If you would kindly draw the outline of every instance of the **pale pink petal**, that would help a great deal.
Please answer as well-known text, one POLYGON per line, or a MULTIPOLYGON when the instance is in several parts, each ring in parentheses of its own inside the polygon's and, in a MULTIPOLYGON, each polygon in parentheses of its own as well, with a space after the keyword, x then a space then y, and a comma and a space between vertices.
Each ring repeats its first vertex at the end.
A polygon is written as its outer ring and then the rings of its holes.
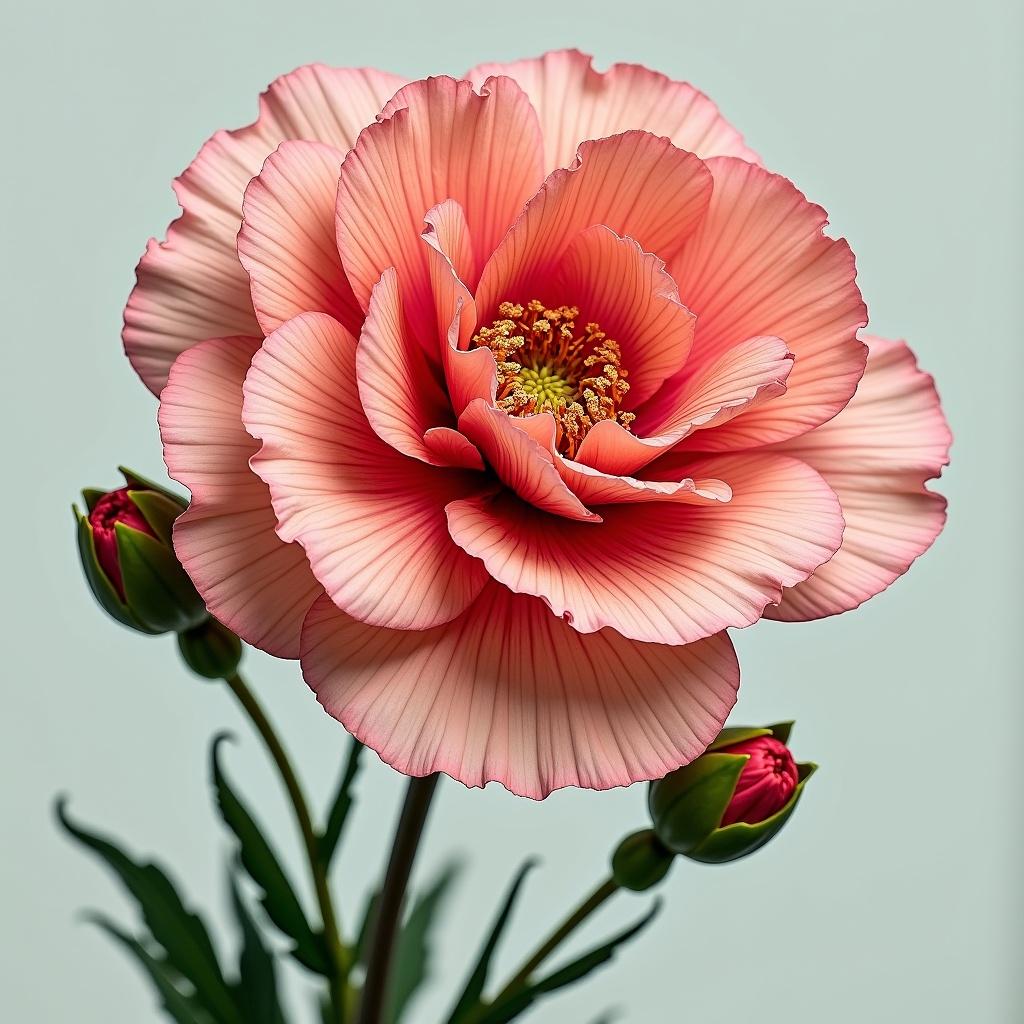
POLYGON ((270 154, 286 139, 306 139, 323 142, 345 153, 353 144, 358 134, 406 80, 371 69, 338 69, 310 64, 276 80, 260 99, 259 119, 251 125, 233 132, 217 132, 173 186, 183 214, 169 227, 165 243, 151 242, 137 269, 138 281, 126 307, 123 338, 127 355, 147 386, 156 394, 163 388, 171 364, 179 353, 204 338, 237 334, 258 335, 260 331, 252 309, 249 281, 237 258, 236 245, 245 188, 270 154))
POLYGON ((274 531, 277 524, 267 486, 249 469, 249 459, 259 447, 243 427, 241 417, 243 379, 263 339, 239 337, 204 340, 178 356, 161 396, 159 419, 168 473, 191 491, 191 504, 174 524, 175 551, 213 615, 247 642, 278 657, 298 658, 301 625, 306 612, 323 590, 313 576, 301 546, 283 542, 274 531))
POLYGON ((457 549, 446 533, 444 504, 479 487, 480 474, 432 467, 400 454, 377 437, 360 408, 356 380, 356 342, 349 332, 327 315, 310 313, 294 318, 269 337, 254 358, 245 382, 244 422, 250 433, 264 442, 261 451, 250 460, 254 470, 269 484, 282 538, 303 544, 314 573, 337 605, 363 622, 407 629, 423 629, 454 619, 473 601, 487 578, 480 564, 457 549))
POLYGON ((566 252, 557 278, 558 294, 571 297, 571 305, 579 306, 582 322, 598 322, 606 335, 620 343, 630 387, 625 407, 632 410, 656 392, 662 383, 682 368, 690 350, 694 332, 695 316, 680 303, 678 289, 657 256, 644 252, 633 239, 620 237, 603 225, 596 225, 579 234, 566 252))
POLYGON ((566 785, 601 790, 659 777, 698 756, 718 732, 735 702, 740 670, 726 633, 683 647, 634 643, 609 630, 583 636, 551 614, 540 600, 518 596, 492 582, 460 619, 429 631, 412 632, 369 627, 347 616, 324 599, 308 614, 303 635, 302 673, 326 710, 398 771, 415 777, 441 771, 468 786, 481 787, 493 781, 522 796, 539 799, 566 785))
POLYGON ((712 186, 711 173, 698 157, 674 147, 669 141, 638 130, 598 141, 583 143, 572 167, 552 172, 484 268, 475 296, 481 320, 494 319, 498 304, 505 300, 524 303, 535 297, 549 305, 576 305, 572 296, 547 296, 566 250, 579 232, 600 223, 618 234, 635 239, 643 249, 667 260, 676 253, 708 208, 712 186))
POLYGON ((609 626, 631 639, 655 643, 686 644, 728 628, 749 625, 760 617, 766 605, 779 601, 783 589, 803 580, 834 553, 842 540, 843 522, 836 496, 816 472, 798 460, 758 453, 695 460, 686 472, 689 477, 723 480, 733 489, 728 503, 697 505, 666 502, 602 506, 603 523, 582 525, 540 513, 507 492, 452 501, 447 508, 449 527, 456 542, 484 563, 490 575, 514 591, 542 597, 556 615, 564 615, 574 628, 586 634, 609 626))
POLYGON ((579 521, 599 522, 600 518, 588 510, 567 487, 555 466, 555 458, 550 449, 539 443, 518 427, 506 413, 495 408, 482 399, 476 399, 468 406, 459 419, 459 428, 478 448, 498 478, 527 502, 546 513, 579 521))
POLYGON ((506 63, 480 64, 466 76, 477 83, 492 75, 506 75, 518 80, 538 112, 544 136, 547 169, 569 165, 580 142, 609 136, 633 129, 642 129, 670 139, 678 148, 692 151, 703 158, 726 154, 759 163, 757 155, 745 145, 741 135, 724 119, 713 102, 689 84, 671 80, 664 75, 635 64, 616 63, 606 72, 594 71, 591 57, 576 50, 551 51, 540 57, 506 63))
POLYGON ((249 276, 253 303, 262 332, 268 334, 292 317, 306 311, 329 313, 351 331, 358 332, 363 316, 343 269, 335 238, 335 204, 343 152, 321 143, 306 141, 287 141, 274 152, 245 191, 242 226, 237 239, 238 257, 249 276))
POLYGON ((931 377, 918 369, 912 351, 902 342, 870 337, 867 368, 853 401, 834 419, 813 431, 774 447, 807 462, 818 470, 838 494, 847 524, 841 549, 808 580, 787 591, 780 606, 765 610, 768 617, 790 621, 814 619, 852 609, 889 586, 929 547, 944 526, 946 499, 926 489, 926 481, 938 476, 947 463, 951 436, 931 377))
POLYGON ((786 179, 733 158, 716 158, 707 162, 714 176, 714 191, 707 215, 670 267, 684 304, 697 315, 696 333, 686 372, 698 374, 723 357, 730 348, 754 336, 780 337, 796 358, 785 395, 748 410, 725 425, 705 432, 686 444, 708 450, 725 450, 781 440, 804 432, 828 420, 849 401, 862 374, 867 352, 855 335, 868 316, 855 279, 854 258, 846 242, 825 237, 826 212, 810 202, 786 179))
POLYGON ((427 254, 421 236, 425 214, 439 203, 452 198, 463 206, 475 253, 474 266, 490 253, 542 180, 539 125, 526 96, 510 78, 494 79, 478 95, 469 82, 440 77, 416 82, 403 89, 383 113, 383 120, 366 128, 342 167, 337 209, 337 237, 343 263, 363 308, 367 307, 371 290, 387 267, 396 267, 413 333, 426 345, 433 337, 434 314, 427 254))

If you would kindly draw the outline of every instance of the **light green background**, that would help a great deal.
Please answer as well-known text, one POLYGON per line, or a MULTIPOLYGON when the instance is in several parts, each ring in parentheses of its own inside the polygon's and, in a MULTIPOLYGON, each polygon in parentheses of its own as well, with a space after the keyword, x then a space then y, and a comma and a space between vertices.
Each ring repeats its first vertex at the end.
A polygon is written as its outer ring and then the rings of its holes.
MULTIPOLYGON (((853 615, 800 627, 766 623, 736 635, 745 671, 738 721, 797 717, 796 751, 823 764, 792 827, 760 855, 728 869, 679 866, 664 889, 669 901, 658 922, 607 971, 534 1013, 536 1024, 584 1024, 611 1004, 641 1024, 751 1020, 804 1024, 906 1021, 1000 1024, 1020 1019, 1020 491, 1021 83, 1022 8, 1016 3, 657 2, 653 0, 387 3, 63 1, 12 4, 4 17, 3 270, 5 702, 0 717, 3 792, 0 1015, 5 1021, 125 1024, 158 1019, 151 994, 120 953, 74 916, 82 906, 102 906, 131 921, 128 906, 100 868, 56 835, 49 808, 55 792, 70 792, 72 811, 167 859, 197 902, 222 908, 225 838, 214 826, 206 785, 206 740, 219 727, 238 730, 229 765, 279 835, 290 823, 275 781, 225 691, 186 678, 167 639, 145 641, 102 620, 78 579, 68 506, 79 486, 112 484, 118 460, 154 475, 162 472, 152 401, 119 353, 120 315, 139 253, 176 213, 168 183, 212 131, 252 120, 258 91, 276 75, 308 61, 377 65, 415 76, 572 44, 595 52, 602 67, 617 59, 641 61, 708 90, 772 167, 794 178, 853 245, 876 332, 908 337, 938 380, 958 441, 942 488, 951 498, 951 523, 933 550, 900 584, 853 615)), ((443 785, 417 874, 421 879, 459 848, 469 857, 436 964, 440 981, 418 1005, 416 1022, 435 1023, 499 889, 526 853, 544 854, 501 960, 506 969, 602 871, 614 841, 643 820, 643 788, 605 794, 561 793, 540 804, 443 785)), ((302 685, 295 667, 250 654, 246 664, 322 802, 336 771, 344 738, 302 685)), ((349 925, 364 886, 377 872, 400 781, 369 757, 354 835, 334 879, 349 925)), ((593 923, 593 939, 641 912, 647 901, 624 895, 593 923)), ((285 853, 300 873, 298 849, 289 837, 285 853)))

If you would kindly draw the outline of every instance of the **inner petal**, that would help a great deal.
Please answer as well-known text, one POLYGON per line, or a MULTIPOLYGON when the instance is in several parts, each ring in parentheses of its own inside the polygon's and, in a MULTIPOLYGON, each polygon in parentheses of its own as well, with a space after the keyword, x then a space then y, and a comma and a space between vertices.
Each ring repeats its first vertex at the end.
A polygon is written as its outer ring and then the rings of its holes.
POLYGON ((589 430, 602 419, 616 422, 628 430, 636 415, 621 408, 629 389, 628 371, 623 365, 620 343, 606 334, 597 322, 582 322, 578 306, 549 306, 535 298, 524 304, 504 300, 498 307, 499 318, 478 330, 471 340, 471 348, 487 348, 494 354, 497 372, 496 406, 512 416, 524 417, 549 412, 555 419, 555 445, 558 451, 572 459, 589 430))

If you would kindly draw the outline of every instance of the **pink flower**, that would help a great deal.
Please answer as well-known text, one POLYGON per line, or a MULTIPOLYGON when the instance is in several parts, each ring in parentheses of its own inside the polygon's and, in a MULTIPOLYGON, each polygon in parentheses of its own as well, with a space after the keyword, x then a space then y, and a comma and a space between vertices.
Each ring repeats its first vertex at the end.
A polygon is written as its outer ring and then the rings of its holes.
POLYGON ((850 609, 891 584, 938 535, 945 503, 923 486, 946 462, 949 435, 932 384, 903 343, 857 336, 867 319, 848 245, 824 235, 825 212, 764 166, 704 94, 636 65, 596 73, 584 55, 571 51, 407 84, 383 72, 305 67, 273 83, 252 126, 212 137, 176 184, 183 215, 143 257, 126 313, 125 349, 142 378, 161 398, 160 421, 169 472, 192 491, 192 505, 176 524, 176 550, 212 612, 256 647, 300 662, 323 707, 403 773, 443 771, 471 786, 493 780, 533 798, 567 785, 601 789, 660 776, 697 756, 718 733, 734 702, 739 672, 727 630, 762 618, 806 620, 850 609))
POLYGON ((741 771, 730 801, 722 817, 719 827, 725 827, 740 821, 755 824, 770 818, 788 803, 799 781, 797 768, 789 748, 773 736, 766 735, 718 749, 721 754, 748 755, 749 759, 741 771))

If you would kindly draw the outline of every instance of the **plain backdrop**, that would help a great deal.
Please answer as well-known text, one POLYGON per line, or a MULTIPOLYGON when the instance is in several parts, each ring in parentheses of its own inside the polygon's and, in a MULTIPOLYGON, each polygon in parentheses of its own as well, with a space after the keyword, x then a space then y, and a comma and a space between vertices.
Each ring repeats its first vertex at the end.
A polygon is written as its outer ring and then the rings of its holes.
MULTIPOLYGON (((745 672, 735 722, 797 718, 796 752, 823 765, 791 827, 761 854, 727 869, 679 864, 662 890, 668 901, 658 921, 605 971, 533 1012, 535 1024, 587 1024, 610 1006, 629 1024, 689 1022, 1005 1024, 1020 1019, 1020 514, 1021 272, 1021 6, 995 2, 591 2, 577 1, 332 3, 327 1, 12 2, 4 16, 2 206, 4 543, 0 981, 3 1019, 28 1024, 139 1024, 160 1019, 150 989, 120 953, 78 916, 96 906, 133 925, 134 913, 105 871, 56 832, 50 807, 57 792, 70 793, 72 812, 168 863, 194 903, 209 908, 225 941, 224 864, 230 847, 210 806, 205 752, 212 732, 227 726, 239 735, 227 763, 303 880, 302 863, 277 781, 226 690, 187 677, 168 638, 145 640, 102 619, 79 578, 69 505, 82 485, 114 485, 118 461, 163 479, 153 401, 120 355, 120 315, 141 250, 177 214, 169 184, 211 132, 251 121, 259 91, 275 76, 305 62, 374 65, 417 76, 574 44, 595 54, 599 65, 638 60, 707 90, 767 161, 828 209, 834 233, 852 242, 875 333, 909 339, 940 387, 956 437, 953 464, 940 484, 952 507, 947 531, 903 581, 856 613, 800 627, 765 623, 735 635, 745 672)), ((416 1006, 412 1024, 437 1022, 509 877, 526 854, 542 855, 498 962, 502 974, 602 875, 616 840, 644 822, 644 787, 605 793, 562 792, 540 804, 443 783, 415 875, 420 885, 454 854, 466 863, 439 936, 433 983, 416 1006)), ((245 667, 284 733, 319 807, 328 799, 347 739, 302 684, 296 666, 249 653, 245 667)), ((360 782, 357 819, 333 879, 347 928, 379 870, 402 781, 371 755, 360 782)), ((623 894, 593 921, 581 941, 593 942, 644 911, 649 899, 623 894)), ((295 1021, 314 1020, 297 975, 295 1021)))

